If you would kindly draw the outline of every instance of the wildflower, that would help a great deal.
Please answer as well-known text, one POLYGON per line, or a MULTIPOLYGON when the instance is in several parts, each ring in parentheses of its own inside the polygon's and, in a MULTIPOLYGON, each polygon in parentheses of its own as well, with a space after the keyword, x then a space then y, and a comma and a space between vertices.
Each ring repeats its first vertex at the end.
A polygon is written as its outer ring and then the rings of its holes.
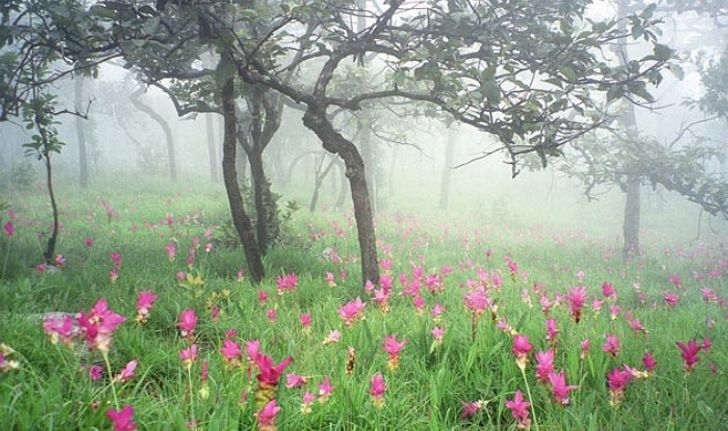
POLYGON ((540 306, 541 304, 541 309, 544 314, 545 315, 549 315, 551 309, 554 305, 554 304, 545 294, 540 296, 539 300, 540 306))
POLYGON ((110 281, 112 284, 115 283, 119 276, 119 273, 117 268, 113 268, 113 269, 109 271, 109 275, 110 281))
POLYGON ((111 257, 114 269, 120 269, 122 262, 121 258, 121 254, 117 251, 113 253, 112 253, 111 257))
POLYGON ((136 305, 137 311, 136 321, 141 324, 145 323, 147 320, 149 312, 151 309, 155 300, 160 296, 152 293, 151 289, 148 290, 139 292, 136 305))
POLYGON ((266 315, 269 321, 273 323, 275 323, 277 319, 277 312, 275 308, 271 308, 266 311, 266 315))
POLYGON ((177 248, 175 242, 171 242, 167 244, 166 249, 167 256, 170 263, 174 261, 176 256, 176 252, 177 248))
POLYGON ((241 364, 242 357, 242 352, 239 346, 238 342, 233 341, 229 339, 226 339, 222 348, 219 349, 225 361, 226 365, 233 367, 241 364))
POLYGON ((399 365, 399 358, 401 351, 408 341, 405 339, 400 342, 397 341, 396 336, 385 336, 385 341, 381 346, 384 351, 388 354, 388 368, 392 371, 396 370, 399 365))
POLYGON ((676 342, 677 346, 682 350, 681 356, 683 359, 683 364, 686 371, 688 373, 692 372, 695 366, 699 360, 698 354, 701 348, 697 343, 695 339, 692 339, 686 344, 680 342, 676 342))
POLYGON ((332 330, 327 336, 324 340, 322 344, 325 345, 339 342, 341 335, 341 333, 337 330, 332 330))
POLYGON ((91 349, 95 348, 103 352, 108 352, 112 341, 112 335, 117 330, 119 325, 124 322, 126 318, 111 311, 108 307, 106 299, 100 298, 88 314, 80 313, 77 319, 78 324, 84 331, 87 343, 91 349))
POLYGON ((319 403, 325 403, 333 392, 335 388, 331 385, 330 380, 326 375, 322 382, 319 386, 319 400, 318 398, 319 403))
POLYGON ((633 373, 631 372, 625 366, 625 369, 616 368, 608 374, 607 378, 610 395, 610 405, 614 407, 619 406, 624 396, 627 385, 631 382, 634 377, 633 373))
POLYGON ((444 329, 437 326, 436 326, 431 330, 432 335, 435 340, 436 345, 438 345, 442 344, 444 336, 445 331, 444 329))
POLYGON ((370 383, 370 390, 369 392, 372 398, 373 403, 376 408, 381 408, 384 403, 384 397, 387 387, 381 372, 371 378, 370 383))
POLYGON ((94 240, 91 238, 88 238, 84 239, 84 245, 89 248, 93 247, 94 245, 94 240))
POLYGON ((294 291, 297 287, 298 283, 298 276, 294 273, 289 273, 291 274, 286 274, 282 276, 277 276, 277 282, 278 294, 282 295, 286 292, 290 292, 294 291))
POLYGON ((604 302, 603 300, 598 299, 594 299, 591 304, 592 310, 594 311, 595 315, 595 316, 599 314, 603 306, 604 302))
POLYGON ((246 343, 246 348, 247 358, 249 362, 254 363, 260 352, 260 340, 251 340, 246 343))
POLYGON ((188 339, 188 341, 192 341, 197 322, 197 317, 193 308, 189 308, 182 312, 179 316, 179 321, 176 325, 180 328, 181 336, 188 339))
POLYGON ((333 288, 337 286, 335 281, 334 274, 328 271, 326 273, 326 281, 328 286, 333 288))
POLYGON ((505 317, 503 317, 496 323, 496 328, 508 334, 513 336, 517 335, 517 331, 510 325, 505 317))
POLYGON ((388 294, 391 292, 393 285, 393 280, 391 275, 387 274, 382 274, 380 277, 379 284, 381 288, 384 292, 388 294))
POLYGON ((275 398, 280 377, 287 366, 293 361, 293 357, 289 357, 275 365, 271 357, 260 353, 258 353, 254 359, 258 369, 258 373, 256 376, 258 383, 255 395, 256 405, 259 409, 275 398))
POLYGON ((107 410, 106 415, 114 424, 114 431, 134 431, 137 429, 135 424, 133 420, 134 412, 134 408, 130 405, 125 405, 121 410, 117 410, 111 409, 107 410))
POLYGON ((308 391, 303 394, 302 398, 301 413, 305 415, 305 414, 309 414, 311 411, 311 407, 316 398, 316 396, 312 393, 308 391))
POLYGON ((307 335, 311 333, 311 330, 312 318, 311 314, 304 313, 300 315, 299 319, 303 329, 303 332, 307 335))
POLYGON ((682 281, 680 276, 676 274, 669 274, 668 277, 668 281, 669 281, 676 287, 680 289, 682 285, 682 281))
POLYGON ((718 301, 718 296, 715 291, 709 288, 702 288, 701 291, 703 300, 707 303, 717 303, 718 301))
POLYGON ((103 372, 103 368, 99 365, 98 364, 94 364, 89 367, 88 372, 89 378, 93 381, 95 381, 99 380, 102 376, 103 372))
POLYGON ((474 402, 462 402, 463 410, 460 415, 461 419, 465 419, 469 418, 473 416, 485 406, 485 402, 483 401, 479 400, 474 402))
POLYGON ((176 280, 180 283, 182 283, 186 281, 187 275, 184 271, 180 271, 176 273, 176 280))
POLYGON ((550 388, 553 395, 554 399, 558 404, 563 405, 569 405, 569 392, 573 390, 577 389, 577 386, 566 385, 565 376, 563 371, 557 373, 553 372, 549 374, 549 381, 551 384, 550 388))
POLYGON ((201 363, 200 379, 202 383, 201 388, 197 391, 202 399, 208 399, 210 390, 208 382, 209 376, 209 365, 207 360, 203 360, 201 363))
POLYGON ((546 323, 547 329, 547 333, 546 338, 547 342, 554 344, 556 344, 556 339, 558 335, 560 332, 556 327, 555 320, 553 319, 547 319, 546 323))
POLYGON ((114 382, 119 382, 124 383, 126 382, 135 376, 135 370, 137 366, 138 362, 135 360, 131 360, 133 361, 128 362, 124 369, 122 369, 120 373, 114 377, 114 382))
POLYGON ((585 360, 588 353, 590 349, 590 341, 589 339, 585 339, 581 341, 580 346, 581 350, 580 357, 581 360, 585 360))
POLYGON ((523 399, 523 395, 520 390, 517 390, 514 395, 514 400, 506 400, 506 407, 510 409, 513 418, 517 420, 517 429, 528 429, 531 423, 528 409, 531 404, 523 399))
POLYGON ((54 259, 54 263, 56 267, 60 268, 64 267, 66 263, 66 258, 65 260, 64 256, 59 254, 60 255, 56 255, 54 259))
POLYGON ((426 301, 425 300, 422 296, 418 295, 417 295, 412 298, 414 308, 415 306, 417 316, 420 317, 424 314, 424 309, 426 305, 426 301))
POLYGON ((528 356, 530 352, 533 348, 529 341, 528 336, 524 335, 515 335, 513 341, 513 347, 512 351, 516 358, 516 363, 521 370, 525 369, 528 362, 528 356))
POLYGON ((618 355, 621 345, 619 338, 617 336, 610 334, 606 334, 606 342, 603 344, 602 349, 604 352, 609 354, 613 357, 616 357, 618 355))
POLYGON ((646 352, 643 357, 642 360, 644 366, 648 374, 652 374, 654 371, 656 367, 657 363, 653 357, 651 352, 646 352))
POLYGON ((668 306, 673 307, 677 306, 679 304, 680 300, 679 296, 676 295, 670 292, 669 292, 665 294, 664 299, 665 302, 668 306))
POLYGON ((549 376, 554 370, 553 366, 553 362, 555 354, 553 349, 550 349, 544 352, 537 352, 535 356, 536 360, 536 375, 540 382, 545 385, 549 382, 549 376))
POLYGON ((12 237, 13 236, 15 232, 15 228, 12 222, 13 221, 9 221, 3 226, 4 231, 8 237, 12 237))
POLYGON ((620 307, 616 305, 612 305, 611 307, 610 305, 610 319, 612 320, 616 320, 616 319, 619 315, 621 312, 621 307, 620 307))
POLYGON ((269 295, 268 297, 268 292, 262 290, 258 290, 260 291, 257 291, 258 301, 260 305, 264 304, 268 301, 269 295))
POLYGON ((193 344, 187 348, 180 351, 179 355, 180 359, 186 367, 190 368, 194 362, 198 357, 198 350, 197 345, 193 344))
POLYGON ((338 309, 338 312, 341 318, 344 322, 347 327, 351 327, 354 321, 364 319, 364 309, 366 305, 358 296, 355 300, 347 303, 338 309))
POLYGON ((294 373, 288 373, 286 376, 286 388, 296 388, 304 386, 307 384, 307 378, 303 376, 298 375, 294 373))
POLYGON ((629 310, 626 314, 626 318, 631 329, 635 332, 635 336, 637 332, 641 332, 645 334, 648 332, 646 328, 641 323, 640 319, 636 318, 635 319, 633 315, 629 310))
POLYGON ((444 306, 438 303, 436 303, 433 307, 431 311, 431 317, 433 318, 433 322, 437 325, 441 322, 441 316, 444 311, 444 306))
POLYGON ((477 287, 466 294, 463 300, 466 307, 474 316, 480 316, 492 303, 492 302, 484 288, 481 286, 477 287))
POLYGON ((704 337, 703 340, 703 344, 701 347, 704 351, 709 352, 712 346, 712 342, 710 338, 708 337, 704 337))
POLYGON ((601 286, 602 290, 603 296, 608 299, 611 298, 616 298, 616 292, 614 288, 613 284, 605 281, 601 286))
POLYGON ((528 288, 524 288, 521 292, 521 298, 522 302, 528 306, 530 308, 534 307, 533 306, 532 301, 530 296, 530 292, 528 288))
POLYGON ((271 399, 263 408, 258 411, 255 415, 258 421, 258 431, 275 431, 276 429, 275 423, 277 415, 281 409, 277 404, 276 399, 271 399))
POLYGON ((383 289, 374 289, 374 296, 373 300, 378 304, 379 308, 382 313, 387 313, 389 310, 389 306, 388 302, 389 298, 389 293, 383 289))
POLYGON ((60 318, 48 317, 43 324, 44 331, 47 335, 52 344, 56 344, 60 341, 69 347, 72 343, 72 339, 74 334, 74 323, 73 318, 67 315, 60 318))
POLYGON ((569 302, 570 308, 571 313, 577 325, 580 321, 582 310, 587 299, 586 290, 584 287, 576 287, 567 292, 566 298, 569 302))

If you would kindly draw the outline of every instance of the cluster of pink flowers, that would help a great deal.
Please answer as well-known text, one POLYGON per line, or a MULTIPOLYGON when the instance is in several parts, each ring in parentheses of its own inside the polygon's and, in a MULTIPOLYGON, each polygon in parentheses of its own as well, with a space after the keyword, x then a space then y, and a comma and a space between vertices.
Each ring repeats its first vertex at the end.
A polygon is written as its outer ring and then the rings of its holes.
POLYGON ((277 276, 277 284, 278 294, 282 295, 287 292, 293 292, 297 288, 298 284, 298 276, 294 273, 290 273, 282 276, 277 276))
POLYGON ((358 297, 353 301, 348 302, 338 309, 339 314, 344 323, 347 327, 351 327, 355 321, 364 319, 364 311, 366 304, 358 297))

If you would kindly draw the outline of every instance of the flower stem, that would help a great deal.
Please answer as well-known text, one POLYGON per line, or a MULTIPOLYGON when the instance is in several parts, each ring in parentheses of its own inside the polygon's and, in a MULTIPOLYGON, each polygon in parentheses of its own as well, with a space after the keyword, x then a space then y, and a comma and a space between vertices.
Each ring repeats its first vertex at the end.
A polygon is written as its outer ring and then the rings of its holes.
POLYGON ((194 424, 192 429, 196 429, 195 423, 194 402, 194 396, 191 371, 192 367, 190 363, 187 367, 188 382, 189 386, 190 396, 190 411, 191 417, 190 424, 194 424))
POLYGON ((106 365, 113 396, 116 410, 120 409, 118 398, 116 391, 115 384, 113 378, 113 374, 110 363, 108 357, 108 352, 102 350, 102 354, 104 361, 106 365))
POLYGON ((528 396, 534 423, 535 429, 537 431, 539 431, 539 426, 536 415, 533 400, 531 393, 530 388, 525 372, 525 367, 521 367, 519 366, 526 388, 528 396))

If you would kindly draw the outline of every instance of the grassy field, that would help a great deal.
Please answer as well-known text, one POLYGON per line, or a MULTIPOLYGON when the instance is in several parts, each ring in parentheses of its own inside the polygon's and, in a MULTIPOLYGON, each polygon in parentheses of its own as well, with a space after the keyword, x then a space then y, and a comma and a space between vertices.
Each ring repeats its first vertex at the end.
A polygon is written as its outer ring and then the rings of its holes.
POLYGON ((265 262, 268 278, 257 287, 246 278, 241 248, 234 246, 223 228, 229 214, 221 187, 191 184, 176 188, 147 185, 100 188, 84 192, 66 188, 61 199, 63 225, 58 251, 66 262, 57 268, 38 269, 43 243, 38 237, 48 229, 49 211, 45 196, 36 190, 11 192, 12 211, 0 213, 2 226, 11 221, 14 232, 0 231, 0 341, 15 351, 4 351, 4 370, 0 372, 0 430, 73 430, 114 429, 106 411, 131 405, 138 430, 202 429, 225 430, 271 429, 256 421, 255 413, 274 397, 280 409, 275 422, 279 430, 376 430, 515 429, 518 423, 505 403, 519 390, 531 405, 527 410, 531 429, 700 430, 728 429, 728 308, 728 248, 716 237, 695 246, 653 243, 648 255, 623 265, 618 241, 611 237, 571 229, 487 224, 477 220, 452 223, 392 213, 379 214, 377 224, 382 270, 393 281, 387 309, 360 285, 355 232, 350 214, 296 212, 283 242, 268 252, 265 262), (102 298, 126 321, 118 326, 107 354, 102 342, 90 351, 81 333, 67 343, 53 343, 44 331, 43 312, 87 313, 102 298), (290 356, 293 360, 282 373, 279 385, 258 384, 261 367, 249 361, 246 346, 251 339, 260 341, 260 351, 277 363, 290 356), (554 349, 553 374, 563 371, 570 390, 568 406, 553 397, 554 382, 536 378, 537 352, 554 349), (157 297, 144 324, 136 322, 138 293, 150 289, 157 297), (695 338, 697 362, 688 373, 676 342, 686 343, 695 338), (192 308, 198 320, 193 333, 185 338, 180 335, 180 312, 192 308), (339 308, 359 297, 366 305, 348 326, 339 308), (587 295, 578 324, 574 316, 574 288, 584 287, 587 295), (399 354, 384 351, 385 335, 407 340, 399 354), (515 333, 528 336, 532 349, 516 345, 525 366, 520 370, 514 350, 515 333), (614 379, 611 394, 606 376, 618 368, 629 376, 621 386, 614 379), (184 364, 179 353, 195 344, 199 357, 184 364), (138 361, 132 377, 113 379, 131 361, 138 361), (373 391, 371 379, 381 372, 387 391, 373 391), (648 374, 642 359, 650 351, 658 365, 648 374), (617 336, 620 345, 605 353, 606 335, 617 336), (297 387, 287 388, 288 372, 303 377, 297 387), (617 296, 605 297, 603 282, 613 283, 617 296), (547 339, 547 319, 553 319, 558 332, 547 339), (333 330, 341 332, 339 342, 326 342, 333 330), (230 361, 220 352, 227 338, 230 361), (101 377, 93 381, 89 372, 100 368, 101 377), (439 342, 432 333, 435 327, 444 332, 439 342), (302 324, 302 314, 310 314, 310 326, 302 324), (555 303, 544 313, 542 299, 555 303), (295 274, 282 283, 276 277, 295 274))

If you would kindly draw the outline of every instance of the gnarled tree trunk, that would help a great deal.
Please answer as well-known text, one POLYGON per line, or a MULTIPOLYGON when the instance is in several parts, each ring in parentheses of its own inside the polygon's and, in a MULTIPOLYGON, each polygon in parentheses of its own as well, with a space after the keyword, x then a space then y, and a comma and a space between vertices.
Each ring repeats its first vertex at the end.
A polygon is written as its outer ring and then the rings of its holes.
MULTIPOLYGON (((86 188, 88 184, 88 157, 86 141, 86 137, 84 123, 84 119, 79 116, 76 116, 75 121, 77 139, 78 143, 79 157, 79 163, 80 185, 82 188, 86 188)), ((77 112, 84 112, 83 103, 84 96, 83 92, 84 88, 84 78, 80 75, 76 75, 74 78, 75 102, 75 108, 77 112)))
POLYGON ((245 211, 244 204, 238 183, 236 167, 237 137, 237 126, 234 99, 234 79, 229 79, 222 88, 222 103, 224 122, 223 153, 222 165, 224 182, 228 198, 233 222, 244 249, 251 278, 256 282, 261 281, 264 276, 264 268, 250 218, 245 211))
POLYGON ((640 253, 639 237, 640 221, 640 198, 641 178, 637 175, 628 175, 627 182, 625 190, 626 196, 623 229, 624 240, 623 259, 626 261, 640 253))
POLYGON ((326 113, 321 108, 314 106, 309 106, 303 117, 303 124, 310 129, 321 139, 324 149, 342 158, 346 168, 346 176, 349 181, 351 191, 360 249, 362 268, 362 283, 369 281, 376 284, 379 280, 379 272, 376 245, 376 239, 371 202, 367 185, 364 162, 356 146, 336 131, 326 117, 326 113))
POLYGON ((177 173, 174 145, 171 128, 165 119, 158 113, 141 101, 140 97, 143 92, 142 88, 130 96, 130 100, 135 108, 145 113, 161 127, 165 135, 168 158, 168 165, 170 178, 172 181, 176 181, 176 171, 177 173))

